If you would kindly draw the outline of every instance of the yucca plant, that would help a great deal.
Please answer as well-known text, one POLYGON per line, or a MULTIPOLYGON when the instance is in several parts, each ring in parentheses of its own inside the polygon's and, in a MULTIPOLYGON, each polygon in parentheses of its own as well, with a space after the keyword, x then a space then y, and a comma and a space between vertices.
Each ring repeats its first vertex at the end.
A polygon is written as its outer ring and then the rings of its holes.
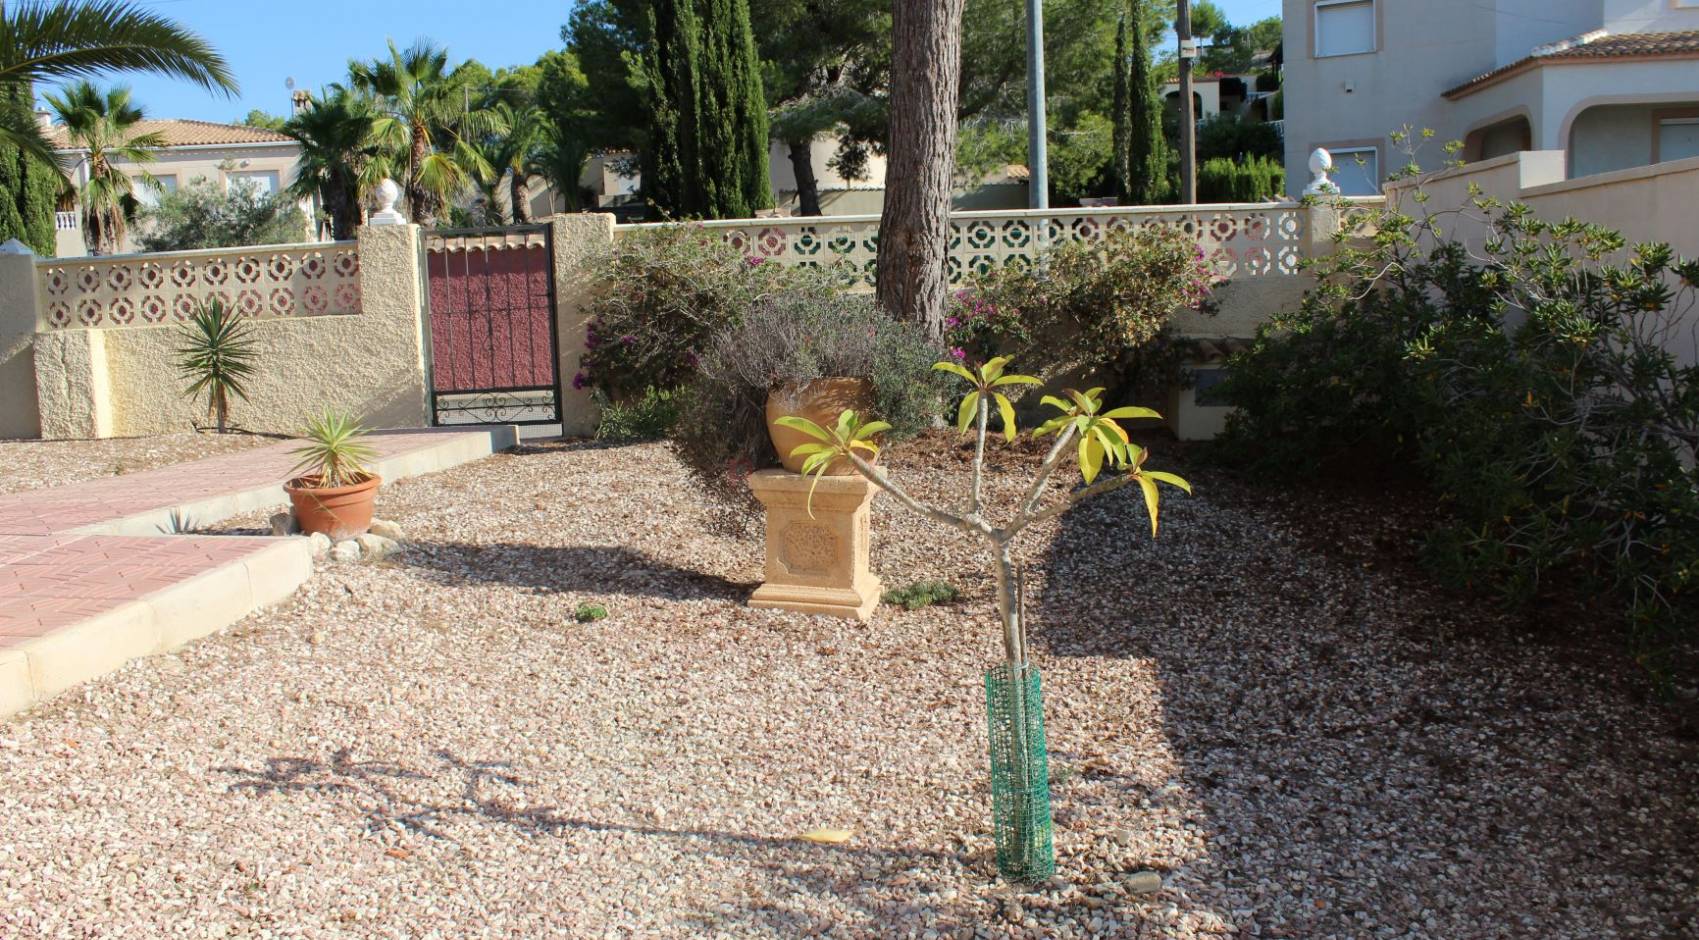
POLYGON ((184 393, 190 397, 206 394, 209 418, 213 420, 218 433, 226 433, 229 426, 229 410, 231 398, 247 399, 245 383, 257 370, 257 352, 250 325, 238 312, 229 308, 219 299, 201 302, 188 321, 180 329, 181 344, 176 351, 179 374, 190 383, 184 393))
POLYGON ((1155 411, 1140 407, 1103 408, 1103 389, 1065 390, 1065 397, 1045 396, 1041 401, 1061 413, 1032 431, 1033 437, 1056 437, 1010 521, 999 527, 984 517, 981 484, 991 407, 998 408, 1007 440, 1018 436, 1014 409, 1001 389, 1039 384, 1038 378, 1007 372, 1008 357, 998 357, 973 370, 952 362, 939 362, 934 368, 960 377, 972 386, 957 415, 960 431, 978 428, 970 494, 965 512, 923 505, 865 457, 878 455, 870 440, 882 423, 864 421, 852 411, 844 411, 830 430, 801 417, 783 417, 777 421, 815 439, 792 452, 808 456, 807 469, 817 479, 834 460, 842 459, 908 510, 986 541, 993 559, 1006 663, 986 676, 998 866, 1005 877, 1017 881, 1040 881, 1055 871, 1050 828, 1048 780, 1037 672, 1028 657, 1022 578, 1014 562, 1012 544, 1030 525, 1059 515, 1087 499, 1133 484, 1140 486, 1155 536, 1159 517, 1158 482, 1190 492, 1189 483, 1174 474, 1146 469, 1147 449, 1133 443, 1120 421, 1160 417, 1155 411), (1076 450, 1084 485, 1043 506, 1049 481, 1071 446, 1076 450))
POLYGON ((301 459, 291 472, 296 478, 317 478, 312 488, 327 489, 362 483, 371 476, 366 464, 377 456, 376 449, 363 442, 369 431, 349 414, 328 409, 322 416, 308 419, 304 436, 305 443, 292 452, 301 459))

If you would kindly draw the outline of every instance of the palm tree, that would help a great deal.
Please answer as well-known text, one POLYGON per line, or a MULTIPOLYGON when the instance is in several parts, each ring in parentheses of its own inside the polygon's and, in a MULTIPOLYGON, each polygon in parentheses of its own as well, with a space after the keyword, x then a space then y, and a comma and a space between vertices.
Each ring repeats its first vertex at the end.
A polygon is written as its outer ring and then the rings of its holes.
POLYGON ((533 104, 517 107, 502 101, 491 108, 493 120, 506 128, 506 132, 489 136, 478 148, 479 163, 469 169, 486 173, 478 179, 489 203, 495 204, 496 191, 504 181, 508 187, 511 206, 511 221, 517 225, 531 222, 526 186, 533 176, 540 175, 537 158, 550 133, 550 125, 544 112, 533 104))
POLYGON ((537 148, 533 151, 529 172, 545 179, 563 200, 566 211, 578 211, 581 207, 581 180, 590 150, 581 135, 557 124, 547 127, 537 148))
MULTIPOLYGON (((102 254, 117 250, 123 239, 126 221, 137 209, 131 177, 113 165, 115 161, 141 165, 155 160, 154 150, 166 144, 158 132, 138 133, 135 128, 144 118, 143 109, 132 102, 129 88, 116 87, 102 91, 86 80, 68 85, 61 94, 48 93, 45 97, 64 126, 72 146, 86 152, 87 179, 78 190, 85 240, 92 254, 102 254)), ((143 185, 158 186, 153 177, 144 170, 140 175, 143 185)))
POLYGON ((317 199, 329 226, 331 239, 353 239, 360 223, 363 196, 383 178, 387 166, 375 146, 374 136, 379 111, 369 95, 335 86, 287 121, 281 131, 301 144, 301 151, 295 179, 288 193, 298 199, 317 199))
MULTIPOLYGON (((208 89, 234 93, 239 89, 224 58, 200 37, 171 20, 124 0, 16 0, 10 4, 0 0, 0 89, 26 89, 34 82, 76 79, 111 71, 149 72, 187 79, 208 89)), ((0 143, 8 143, 51 162, 53 149, 28 109, 0 111, 0 143)))
POLYGON ((442 206, 472 183, 475 174, 467 169, 478 162, 470 140, 507 130, 492 110, 472 108, 466 80, 454 78, 447 66, 447 50, 422 39, 404 51, 389 42, 389 58, 348 64, 353 87, 377 95, 380 112, 373 135, 404 175, 403 187, 413 222, 433 224, 442 206))

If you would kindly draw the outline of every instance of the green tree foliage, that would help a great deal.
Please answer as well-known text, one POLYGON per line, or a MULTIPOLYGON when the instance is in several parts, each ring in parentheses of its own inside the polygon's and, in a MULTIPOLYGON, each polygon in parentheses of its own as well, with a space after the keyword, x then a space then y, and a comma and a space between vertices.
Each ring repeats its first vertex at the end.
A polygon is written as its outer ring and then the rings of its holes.
POLYGON ((1246 119, 1231 113, 1220 113, 1201 122, 1197 137, 1198 159, 1227 158, 1234 159, 1256 157, 1280 158, 1283 152, 1283 142, 1279 132, 1270 124, 1246 119))
POLYGON ((1198 168, 1198 191, 1200 203, 1220 203, 1260 202, 1279 197, 1285 190, 1285 176, 1283 164, 1268 157, 1256 156, 1238 160, 1218 157, 1203 161, 1198 168))
MULTIPOLYGON (((139 207, 131 177, 116 163, 145 164, 155 160, 155 152, 165 141, 157 132, 139 132, 138 127, 144 119, 144 110, 133 102, 129 88, 98 89, 88 81, 79 81, 45 97, 65 128, 72 146, 84 151, 86 180, 77 192, 85 241, 92 254, 115 252, 123 241, 127 226, 139 207)), ((144 186, 156 185, 151 175, 143 171, 138 177, 144 186)))
POLYGON ((361 220, 361 204, 366 193, 380 181, 388 164, 374 138, 378 110, 375 102, 369 95, 338 87, 319 97, 285 123, 281 131, 300 143, 301 152, 294 179, 287 192, 296 199, 317 201, 322 217, 317 221, 321 232, 335 239, 353 239, 361 220))
MULTIPOLYGON (((16 237, 38 255, 51 256, 56 253, 54 213, 64 179, 54 166, 15 144, 0 141, 0 243, 16 237)), ((12 88, 0 88, 0 109, 26 115, 34 121, 30 106, 33 98, 29 84, 12 88)))
POLYGON ((1258 21, 1248 26, 1240 27, 1224 22, 1208 33, 1213 43, 1200 56, 1199 67, 1206 72, 1222 72, 1230 74, 1246 74, 1252 71, 1255 54, 1271 51, 1282 43, 1282 18, 1275 16, 1258 21))
POLYGON ((201 178, 175 192, 162 194, 156 205, 141 214, 146 226, 138 240, 143 251, 168 251, 302 242, 307 231, 307 220, 289 193, 263 195, 252 181, 236 180, 225 187, 201 178))
POLYGON ((646 198, 672 215, 706 218, 745 218, 772 204, 768 160, 768 126, 759 59, 750 25, 748 0, 659 0, 649 14, 645 67, 650 136, 643 177, 646 198))
POLYGON ((287 122, 286 118, 256 108, 251 110, 238 122, 240 125, 281 132, 287 122))
POLYGON ((1125 120, 1127 147, 1126 174, 1117 181, 1117 195, 1127 204, 1144 205, 1161 203, 1167 196, 1169 189, 1167 148, 1162 126, 1162 106, 1152 67, 1148 42, 1150 12, 1144 0, 1132 0, 1127 40, 1129 47, 1126 61, 1127 105, 1124 117, 1117 113, 1117 120, 1125 120))

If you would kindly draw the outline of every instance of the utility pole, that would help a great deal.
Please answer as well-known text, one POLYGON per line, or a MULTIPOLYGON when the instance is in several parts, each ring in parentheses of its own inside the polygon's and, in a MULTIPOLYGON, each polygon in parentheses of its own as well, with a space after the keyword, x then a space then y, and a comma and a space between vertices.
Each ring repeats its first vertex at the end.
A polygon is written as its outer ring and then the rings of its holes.
POLYGON ((1029 116, 1029 207, 1035 209, 1048 209, 1047 139, 1043 36, 1043 0, 1026 0, 1028 36, 1028 83, 1027 92, 1029 116))
POLYGON ((1176 31, 1179 45, 1180 147, 1181 179, 1181 202, 1188 205, 1196 203, 1196 118, 1193 95, 1192 66, 1197 53, 1197 46, 1191 34, 1191 0, 1177 0, 1176 31))

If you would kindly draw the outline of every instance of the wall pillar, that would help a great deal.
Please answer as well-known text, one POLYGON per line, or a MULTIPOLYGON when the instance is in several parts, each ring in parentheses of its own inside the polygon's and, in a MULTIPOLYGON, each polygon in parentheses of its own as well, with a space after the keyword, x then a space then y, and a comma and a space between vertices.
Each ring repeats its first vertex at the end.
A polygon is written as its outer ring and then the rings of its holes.
POLYGON ((585 260, 610 249, 614 241, 614 216, 606 213, 556 214, 550 221, 553 250, 556 330, 559 347, 558 374, 562 388, 560 407, 563 436, 586 436, 594 433, 600 415, 587 390, 573 388, 573 378, 578 372, 585 345, 588 316, 585 309, 592 278, 582 265, 585 260))
POLYGON ((372 224, 357 230, 360 271, 361 318, 373 322, 376 331, 369 348, 382 354, 386 361, 370 365, 396 377, 394 391, 382 401, 369 401, 362 421, 369 426, 383 428, 426 427, 430 421, 430 392, 427 382, 425 275, 421 228, 414 224, 372 224))
POLYGON ((35 395, 39 404, 41 437, 48 440, 105 438, 113 436, 112 392, 104 331, 95 329, 62 329, 37 333, 34 338, 35 395))
POLYGON ((40 420, 36 389, 34 344, 38 321, 36 259, 26 248, 19 254, 0 249, 0 404, 0 438, 33 438, 40 435, 40 420))

